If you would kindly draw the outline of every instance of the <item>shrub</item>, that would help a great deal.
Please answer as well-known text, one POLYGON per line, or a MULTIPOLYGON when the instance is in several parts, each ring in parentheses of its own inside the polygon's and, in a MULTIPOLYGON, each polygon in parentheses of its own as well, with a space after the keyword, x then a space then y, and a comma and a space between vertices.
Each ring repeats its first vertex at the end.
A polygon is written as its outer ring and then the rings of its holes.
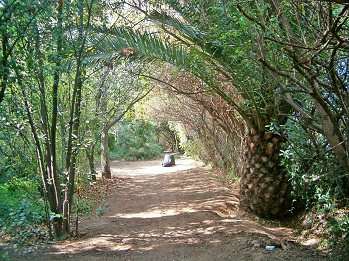
POLYGON ((0 185, 0 192, 2 196, 2 202, 0 206, 0 225, 2 232, 10 235, 13 240, 18 243, 26 243, 38 240, 42 240, 47 237, 46 226, 45 227, 46 216, 44 202, 40 197, 40 194, 38 188, 38 182, 34 180, 27 180, 23 178, 13 178, 0 185))
POLYGON ((329 226, 324 233, 331 241, 333 245, 338 243, 347 247, 349 246, 349 238, 348 234, 349 228, 349 218, 342 214, 348 203, 347 192, 341 179, 344 175, 343 170, 339 168, 332 150, 323 135, 302 127, 301 125, 297 125, 292 122, 288 122, 284 127, 285 133, 289 141, 282 152, 282 163, 286 170, 293 189, 293 193, 300 206, 313 213, 316 216, 322 216, 329 226))
POLYGON ((39 240, 43 240, 47 238, 46 226, 44 226, 45 222, 44 202, 40 200, 33 202, 29 202, 26 200, 21 200, 18 204, 17 209, 11 209, 9 213, 7 218, 0 225, 4 233, 9 234, 16 243, 27 243, 39 240))

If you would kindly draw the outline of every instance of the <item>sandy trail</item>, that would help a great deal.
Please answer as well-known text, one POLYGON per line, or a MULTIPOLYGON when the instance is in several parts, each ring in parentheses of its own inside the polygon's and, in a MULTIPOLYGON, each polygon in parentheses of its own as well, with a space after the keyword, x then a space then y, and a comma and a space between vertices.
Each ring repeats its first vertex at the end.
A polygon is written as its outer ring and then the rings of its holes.
POLYGON ((292 229, 268 222, 262 225, 238 208, 237 188, 228 187, 217 181, 218 177, 213 174, 211 170, 186 157, 176 160, 176 166, 165 168, 161 166, 161 160, 142 162, 113 162, 112 171, 114 177, 123 177, 120 183, 116 183, 112 194, 104 201, 105 214, 100 217, 94 215, 81 221, 80 230, 83 236, 79 238, 53 245, 28 253, 24 256, 18 256, 18 260, 31 258, 35 260, 210 260, 327 260, 325 255, 295 243, 297 240, 292 229), (272 245, 276 246, 275 250, 270 252, 265 250, 266 245, 272 245))

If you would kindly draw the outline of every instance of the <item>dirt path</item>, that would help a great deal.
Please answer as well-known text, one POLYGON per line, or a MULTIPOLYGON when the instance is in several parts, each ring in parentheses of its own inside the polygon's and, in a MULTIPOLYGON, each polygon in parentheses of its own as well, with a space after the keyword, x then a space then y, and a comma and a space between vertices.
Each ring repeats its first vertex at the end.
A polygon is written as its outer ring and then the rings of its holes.
POLYGON ((80 230, 83 236, 75 240, 53 245, 42 250, 30 251, 24 256, 19 256, 18 259, 47 260, 167 260, 302 260, 327 260, 325 255, 297 244, 292 229, 272 224, 261 225, 238 209, 238 200, 234 188, 228 188, 221 183, 217 181, 217 177, 211 174, 210 170, 187 158, 176 160, 176 166, 167 168, 161 167, 161 161, 113 163, 112 170, 114 176, 127 177, 117 184, 112 194, 105 200, 109 206, 102 217, 95 216, 81 221, 80 230), (266 245, 276 246, 275 251, 266 251, 266 245))

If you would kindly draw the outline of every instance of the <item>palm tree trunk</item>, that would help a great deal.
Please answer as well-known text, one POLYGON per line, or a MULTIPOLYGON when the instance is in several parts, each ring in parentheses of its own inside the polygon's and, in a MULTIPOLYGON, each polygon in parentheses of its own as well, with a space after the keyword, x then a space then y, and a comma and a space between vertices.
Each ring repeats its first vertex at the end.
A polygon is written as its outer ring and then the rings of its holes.
POLYGON ((287 213, 290 209, 292 203, 290 190, 290 186, 286 177, 283 169, 280 165, 280 146, 284 139, 279 135, 266 132, 259 132, 255 129, 252 129, 247 136, 247 141, 245 171, 241 179, 240 186, 241 202, 241 206, 250 210, 259 216, 264 217, 279 217, 287 213))

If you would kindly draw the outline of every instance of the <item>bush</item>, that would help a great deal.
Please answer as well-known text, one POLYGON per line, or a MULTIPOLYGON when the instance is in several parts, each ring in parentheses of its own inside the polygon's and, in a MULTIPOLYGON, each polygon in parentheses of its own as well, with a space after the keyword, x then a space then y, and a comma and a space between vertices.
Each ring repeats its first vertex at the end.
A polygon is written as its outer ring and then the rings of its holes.
POLYGON ((337 211, 337 212, 331 220, 330 218, 330 223, 332 227, 331 231, 334 239, 334 244, 338 244, 345 248, 349 249, 349 215, 348 217, 349 212, 348 210, 346 211, 337 211))
POLYGON ((206 149, 204 141, 201 139, 193 139, 195 140, 191 140, 184 144, 182 146, 185 151, 185 154, 190 157, 194 158, 194 159, 203 161, 206 164, 210 163, 212 159, 210 157, 206 149))
POLYGON ((333 153, 325 139, 322 135, 314 132, 312 133, 305 129, 290 122, 285 127, 288 140, 287 146, 282 151, 282 163, 286 170, 292 185, 294 194, 303 203, 306 208, 311 209, 315 207, 320 210, 331 211, 338 201, 342 201, 346 194, 343 188, 339 177, 343 175, 343 170, 339 168, 333 153))
POLYGON ((44 201, 40 198, 40 194, 38 190, 38 183, 34 181, 30 181, 23 179, 18 179, 14 178, 0 185, 0 192, 2 196, 2 202, 0 206, 0 225, 2 232, 8 235, 17 243, 29 243, 38 240, 42 240, 47 237, 46 226, 43 225, 46 219, 44 201))
POLYGON ((301 125, 296 125, 292 122, 288 122, 284 127, 285 133, 289 141, 282 152, 282 163, 286 170, 293 189, 293 193, 298 203, 297 206, 301 207, 316 216, 322 216, 326 223, 329 227, 323 231, 324 235, 330 239, 333 245, 340 244, 347 247, 349 246, 349 218, 345 215, 341 214, 344 210, 348 203, 347 192, 340 176, 345 176, 342 170, 337 163, 333 152, 323 135, 302 127, 301 125))

